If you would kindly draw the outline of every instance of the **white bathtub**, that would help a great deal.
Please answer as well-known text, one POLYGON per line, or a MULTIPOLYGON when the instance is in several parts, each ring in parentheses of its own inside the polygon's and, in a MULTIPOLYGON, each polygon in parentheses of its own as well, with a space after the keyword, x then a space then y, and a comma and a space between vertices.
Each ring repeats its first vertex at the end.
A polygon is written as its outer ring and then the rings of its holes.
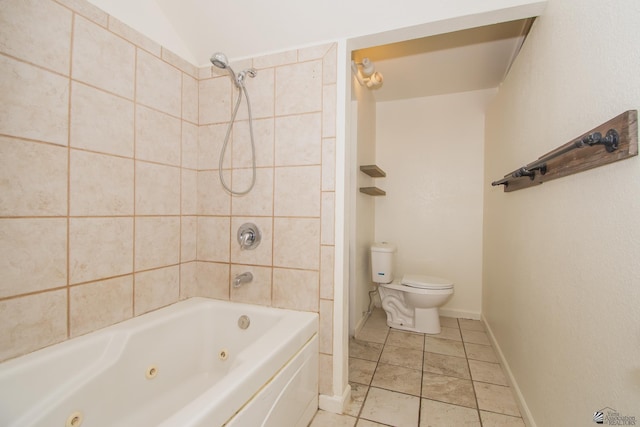
POLYGON ((0 364, 0 425, 5 427, 98 426, 120 427, 254 426, 307 426, 317 408, 318 361, 317 314, 198 298, 192 298, 104 329, 76 338, 0 364), (250 327, 241 330, 237 320, 245 314, 250 320, 250 327))

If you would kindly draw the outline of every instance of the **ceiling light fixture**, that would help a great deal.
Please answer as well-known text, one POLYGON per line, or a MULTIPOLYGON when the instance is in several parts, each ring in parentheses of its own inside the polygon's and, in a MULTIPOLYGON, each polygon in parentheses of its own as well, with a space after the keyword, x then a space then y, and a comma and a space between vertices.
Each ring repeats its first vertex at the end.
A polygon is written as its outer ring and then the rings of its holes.
POLYGON ((383 77, 381 73, 376 71, 373 62, 368 59, 370 58, 363 58, 362 62, 356 63, 353 59, 351 63, 351 68, 353 73, 360 85, 365 86, 371 89, 375 89, 381 86, 383 82, 383 77))

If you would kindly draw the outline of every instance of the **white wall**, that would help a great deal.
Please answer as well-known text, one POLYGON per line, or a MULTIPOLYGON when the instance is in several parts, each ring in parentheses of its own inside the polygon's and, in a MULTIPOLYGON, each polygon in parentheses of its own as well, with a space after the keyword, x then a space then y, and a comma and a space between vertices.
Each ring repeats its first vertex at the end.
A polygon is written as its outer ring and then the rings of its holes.
POLYGON ((483 312, 536 426, 588 425, 594 411, 607 407, 617 409, 621 415, 640 417, 640 264, 638 260, 640 253, 640 157, 633 158, 508 194, 488 183, 565 143, 626 110, 640 107, 640 56, 638 52, 640 5, 636 0, 597 1, 550 0, 545 14, 535 22, 529 37, 487 115, 485 182, 484 271, 483 312))
POLYGON ((425 274, 450 278, 455 282, 455 294, 441 310, 443 314, 479 318, 481 305, 482 269, 482 231, 484 112, 487 102, 495 93, 494 89, 398 101, 377 103, 377 134, 376 157, 378 163, 388 176, 377 181, 388 195, 376 199, 375 237, 377 241, 388 241, 399 245, 396 260, 397 278, 405 273, 425 274))
POLYGON ((375 198, 358 191, 359 187, 375 186, 374 179, 359 171, 359 165, 376 164, 376 104, 372 93, 369 89, 363 88, 353 79, 353 93, 357 99, 353 102, 357 123, 353 128, 356 134, 352 140, 356 141, 355 154, 357 165, 354 169, 355 175, 353 179, 357 187, 352 189, 355 202, 355 223, 352 227, 353 235, 351 241, 351 253, 350 296, 351 300, 350 307, 349 332, 352 337, 356 329, 362 326, 364 315, 368 310, 369 300, 369 292, 372 288, 369 249, 374 240, 375 198))

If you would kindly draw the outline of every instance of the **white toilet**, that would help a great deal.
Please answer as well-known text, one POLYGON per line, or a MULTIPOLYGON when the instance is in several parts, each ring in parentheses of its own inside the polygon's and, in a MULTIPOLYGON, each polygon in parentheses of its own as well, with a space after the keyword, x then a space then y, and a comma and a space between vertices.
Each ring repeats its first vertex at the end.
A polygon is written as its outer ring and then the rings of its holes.
POLYGON ((441 331, 438 308, 450 298, 454 291, 454 284, 449 280, 435 277, 411 274, 405 274, 401 280, 394 280, 393 273, 393 267, 396 250, 396 246, 386 242, 374 244, 371 249, 372 280, 379 284, 379 292, 383 308, 387 315, 387 325, 393 328, 429 334, 439 334, 441 331))

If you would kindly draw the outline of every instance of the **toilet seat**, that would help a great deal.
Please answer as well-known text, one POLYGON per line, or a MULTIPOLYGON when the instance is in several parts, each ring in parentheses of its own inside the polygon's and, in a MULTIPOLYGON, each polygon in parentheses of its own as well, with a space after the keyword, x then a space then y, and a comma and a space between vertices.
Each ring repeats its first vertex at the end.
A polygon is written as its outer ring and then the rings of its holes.
POLYGON ((430 290, 440 290, 453 289, 453 283, 449 280, 442 278, 431 276, 420 275, 412 274, 405 274, 401 280, 401 284, 408 287, 415 288, 430 290))

